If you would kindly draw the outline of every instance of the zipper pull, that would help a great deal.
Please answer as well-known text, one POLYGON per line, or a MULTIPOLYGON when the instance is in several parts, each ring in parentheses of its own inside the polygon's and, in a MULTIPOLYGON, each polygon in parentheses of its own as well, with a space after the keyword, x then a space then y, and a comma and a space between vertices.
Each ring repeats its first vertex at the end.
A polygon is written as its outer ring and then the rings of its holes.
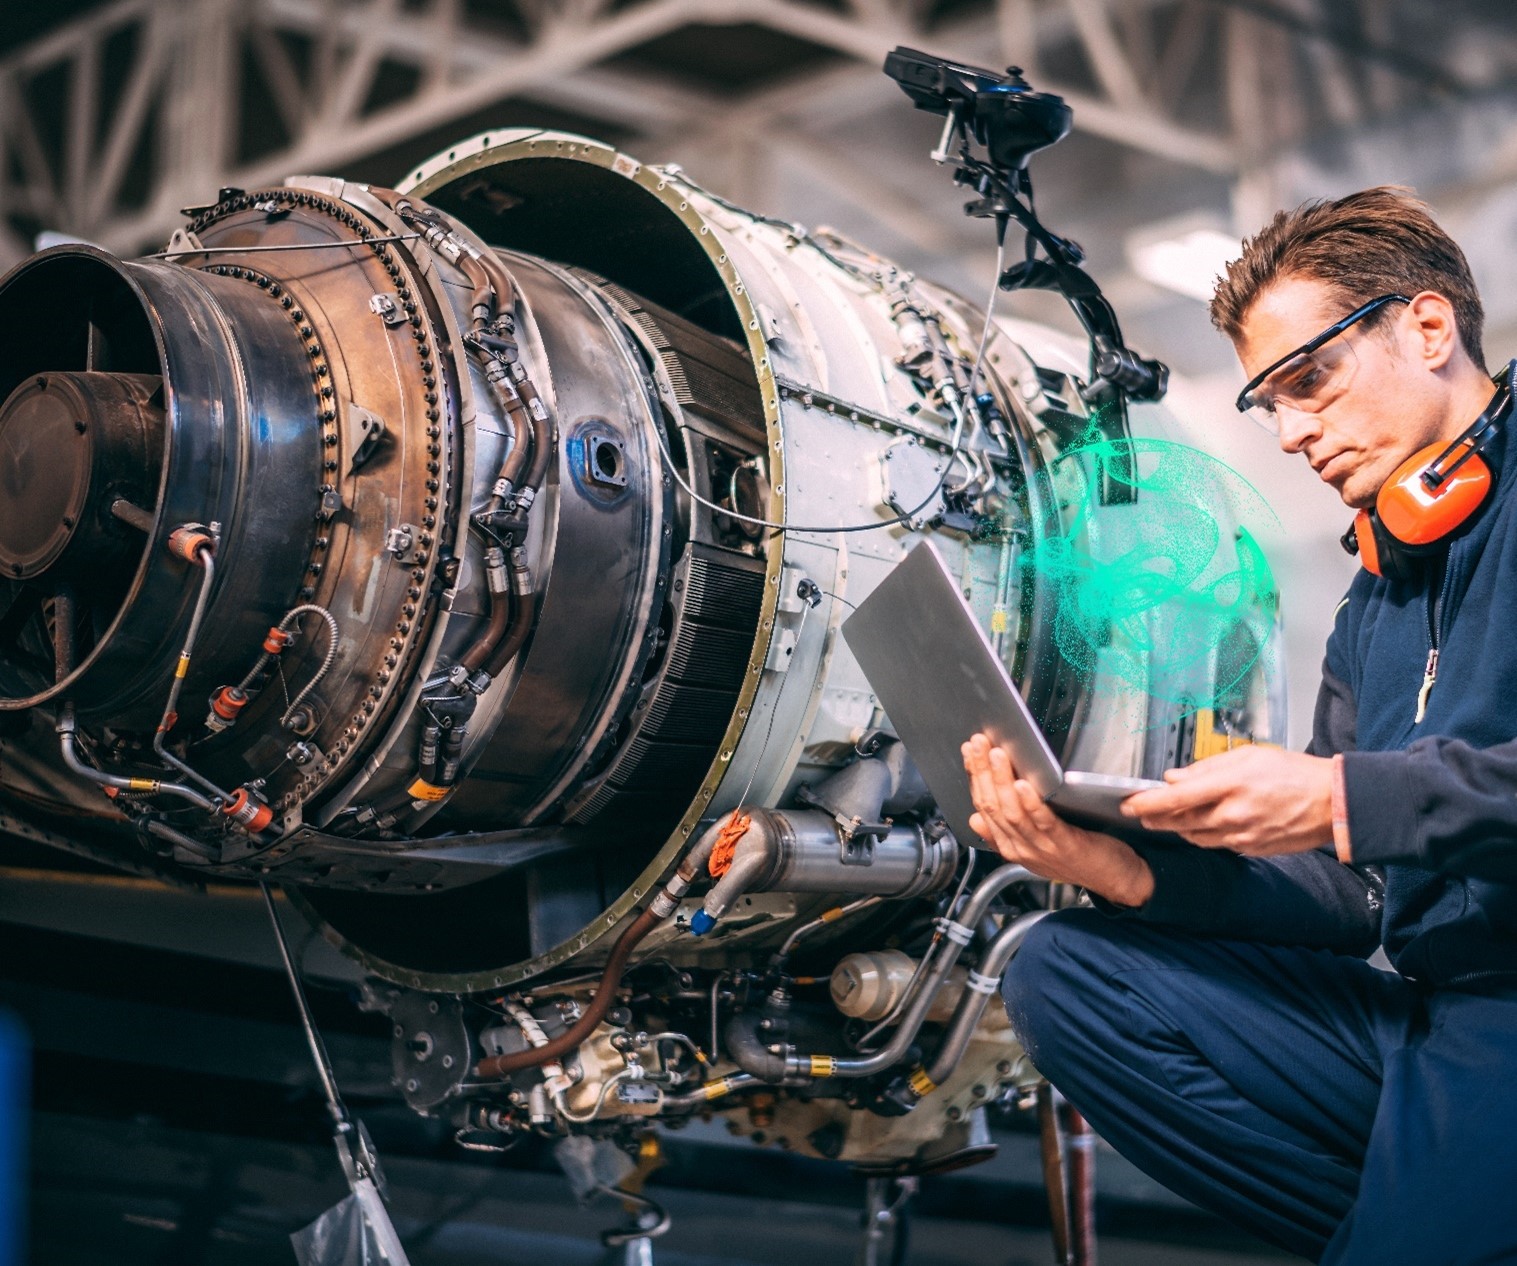
POLYGON ((1427 702, 1437 677, 1438 650, 1434 648, 1429 651, 1423 680, 1418 695, 1414 724, 1420 724, 1425 718, 1427 702))

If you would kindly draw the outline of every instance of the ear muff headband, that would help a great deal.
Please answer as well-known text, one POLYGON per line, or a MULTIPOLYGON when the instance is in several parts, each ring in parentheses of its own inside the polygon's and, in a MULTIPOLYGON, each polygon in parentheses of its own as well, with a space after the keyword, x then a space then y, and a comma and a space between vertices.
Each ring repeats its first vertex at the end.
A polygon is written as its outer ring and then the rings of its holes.
POLYGON ((1479 451, 1493 438, 1512 407, 1511 375, 1507 376, 1480 417, 1452 443, 1435 443, 1420 450, 1399 466, 1378 492, 1374 509, 1357 513, 1351 533, 1345 535, 1344 544, 1372 574, 1397 579, 1412 574, 1418 558, 1431 551, 1477 513, 1489 495, 1495 479, 1479 451))

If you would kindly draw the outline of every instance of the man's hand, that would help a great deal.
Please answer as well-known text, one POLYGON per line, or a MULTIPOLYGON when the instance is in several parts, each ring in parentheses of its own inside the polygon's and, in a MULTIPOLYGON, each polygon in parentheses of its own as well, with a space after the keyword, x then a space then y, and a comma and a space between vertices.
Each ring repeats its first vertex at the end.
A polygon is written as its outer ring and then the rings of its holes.
POLYGON ((1146 862, 1128 845, 1111 836, 1078 828, 1055 815, 1029 781, 1018 779, 1006 750, 992 746, 985 734, 977 734, 961 747, 976 811, 969 826, 1007 860, 1021 864, 1046 879, 1078 885, 1118 905, 1137 906, 1146 902, 1153 893, 1153 877, 1146 862))
POLYGON ((1216 755, 1186 767, 1165 771, 1167 787, 1136 793, 1123 802, 1122 811, 1140 821, 1145 828, 1174 832, 1202 847, 1223 848, 1249 856, 1266 856, 1308 851, 1332 840, 1332 760, 1257 746, 1246 746, 1216 755))

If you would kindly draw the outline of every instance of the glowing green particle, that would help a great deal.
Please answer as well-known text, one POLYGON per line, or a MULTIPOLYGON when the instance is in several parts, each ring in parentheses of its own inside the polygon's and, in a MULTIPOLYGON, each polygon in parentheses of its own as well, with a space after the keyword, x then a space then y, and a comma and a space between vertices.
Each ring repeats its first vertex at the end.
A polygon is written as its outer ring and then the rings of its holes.
POLYGON ((1278 605, 1278 588, 1256 534, 1247 527, 1276 519, 1258 492, 1231 468, 1195 448, 1156 439, 1108 440, 1093 431, 1053 465, 1054 494, 1067 507, 1065 535, 1044 539, 1020 562, 1056 595, 1053 638, 1063 658, 1090 680, 1100 670, 1160 699, 1193 709, 1228 706, 1247 685, 1269 643, 1278 605), (1101 505, 1097 476, 1103 469, 1107 478, 1137 489, 1135 502, 1101 505))

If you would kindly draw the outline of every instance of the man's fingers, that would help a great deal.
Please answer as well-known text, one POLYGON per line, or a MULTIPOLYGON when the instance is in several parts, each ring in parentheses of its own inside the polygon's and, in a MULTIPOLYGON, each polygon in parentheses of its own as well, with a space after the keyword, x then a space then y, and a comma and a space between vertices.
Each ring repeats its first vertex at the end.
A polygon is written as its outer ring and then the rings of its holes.
POLYGON ((990 750, 989 763, 992 784, 997 795, 1004 802, 1015 802, 1017 798, 1017 781, 1014 769, 1005 750, 998 747, 990 750))
POLYGON ((972 799, 976 807, 984 811, 992 809, 995 804, 995 793, 991 771, 983 751, 974 742, 964 745, 966 771, 969 779, 969 788, 972 799))
POLYGON ((1022 860, 1019 848, 1020 841, 1013 835, 1004 830, 985 814, 977 813, 971 816, 970 823, 971 829, 1007 860, 1022 860))
POLYGON ((1063 827, 1064 823, 1050 807, 1030 781, 1020 780, 1016 784, 1021 804, 1030 823, 1045 836, 1051 837, 1063 827))
POLYGON ((1122 811, 1126 814, 1143 819, 1146 826, 1149 818, 1160 819, 1188 813, 1200 808, 1210 808, 1236 787, 1234 781, 1226 777, 1198 777, 1184 779, 1163 787, 1138 792, 1122 801, 1122 811))

